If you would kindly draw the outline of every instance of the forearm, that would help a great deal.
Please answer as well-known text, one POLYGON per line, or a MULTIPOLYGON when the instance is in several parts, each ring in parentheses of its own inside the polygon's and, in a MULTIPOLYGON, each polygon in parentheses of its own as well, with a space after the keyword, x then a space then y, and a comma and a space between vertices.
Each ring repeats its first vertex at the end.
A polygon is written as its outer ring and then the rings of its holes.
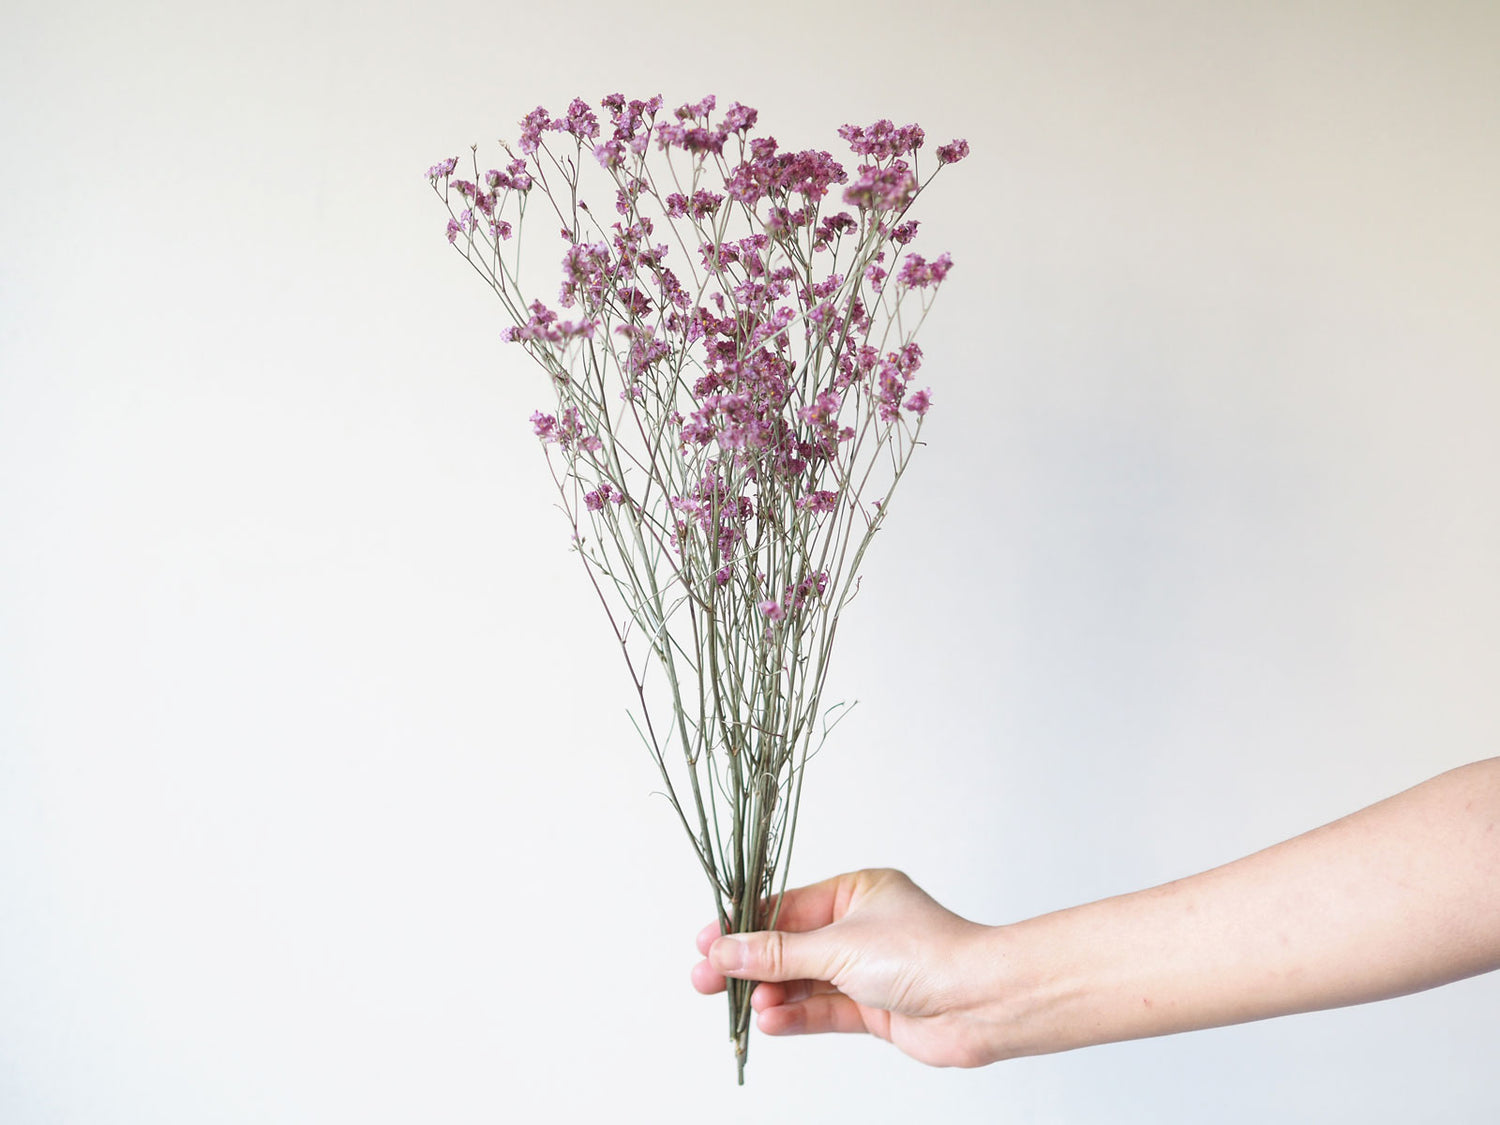
POLYGON ((994 1058, 1055 1051, 1370 1001, 1412 992, 1500 967, 1500 758, 1449 772, 1351 816, 1231 864, 1163 886, 992 929, 985 935, 983 959, 995 1000, 987 1023, 994 1058))

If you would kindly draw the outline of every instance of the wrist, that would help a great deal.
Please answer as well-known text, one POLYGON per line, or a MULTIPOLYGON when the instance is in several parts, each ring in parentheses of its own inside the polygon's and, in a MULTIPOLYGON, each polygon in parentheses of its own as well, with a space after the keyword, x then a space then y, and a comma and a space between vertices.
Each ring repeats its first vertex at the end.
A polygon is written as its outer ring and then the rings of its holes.
POLYGON ((1082 1044, 1068 1042, 1059 1019, 1067 997, 1081 990, 1070 984, 1044 941, 1040 941, 1035 920, 980 928, 982 932, 977 936, 974 979, 976 1004, 971 1014, 976 1040, 972 1048, 986 1063, 1062 1050, 1082 1044))
POLYGON ((1114 915, 1120 900, 1108 900, 1019 922, 983 928, 979 994, 983 999, 975 1021, 982 1037, 979 1049, 992 1061, 1072 1050, 1081 1047, 1159 1034, 1173 1029, 1162 1024, 1163 1013, 1150 1004, 1119 1002, 1136 985, 1129 955, 1105 935, 1120 922, 1114 915))

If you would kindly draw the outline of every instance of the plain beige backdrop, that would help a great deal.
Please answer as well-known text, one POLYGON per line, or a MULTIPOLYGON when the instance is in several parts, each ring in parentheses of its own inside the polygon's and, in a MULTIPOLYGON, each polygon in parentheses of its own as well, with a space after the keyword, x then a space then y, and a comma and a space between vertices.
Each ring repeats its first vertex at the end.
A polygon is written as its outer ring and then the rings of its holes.
POLYGON ((958 261, 923 335, 935 406, 916 462, 842 630, 834 694, 861 702, 810 771, 793 878, 897 864, 968 916, 996 923, 1178 877, 1294 834, 1500 746, 1500 208, 1500 13, 1492 3, 659 3, 77 3, 10 0, 0 17, 0 1051, 0 1119, 9 1124, 652 1121, 1467 1122, 1500 1118, 1500 978, 1379 1005, 963 1072, 927 1071, 873 1040, 754 1041, 747 1088, 735 1090, 721 1002, 692 994, 686 976, 709 900, 626 720, 627 687, 557 516, 526 417, 543 399, 539 375, 498 342, 497 307, 447 247, 423 170, 577 94, 740 99, 787 145, 834 146, 838 125, 888 116, 973 145, 929 199, 922 236, 958 261))

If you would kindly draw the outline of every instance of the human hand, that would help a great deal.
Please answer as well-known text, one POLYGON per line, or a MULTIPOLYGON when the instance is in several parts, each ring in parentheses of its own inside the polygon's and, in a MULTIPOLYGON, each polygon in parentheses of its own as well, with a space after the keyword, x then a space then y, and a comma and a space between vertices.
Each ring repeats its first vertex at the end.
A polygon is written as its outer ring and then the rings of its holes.
POLYGON ((968 921, 943 908, 899 871, 866 869, 785 893, 775 931, 721 937, 717 921, 699 933, 696 944, 707 959, 693 966, 692 983, 704 995, 725 990, 725 976, 760 981, 751 998, 761 1032, 770 1035, 863 1031, 885 1039, 915 1059, 936 1066, 981 1066, 997 1058, 987 1047, 987 1029, 984 937, 991 929, 968 921))

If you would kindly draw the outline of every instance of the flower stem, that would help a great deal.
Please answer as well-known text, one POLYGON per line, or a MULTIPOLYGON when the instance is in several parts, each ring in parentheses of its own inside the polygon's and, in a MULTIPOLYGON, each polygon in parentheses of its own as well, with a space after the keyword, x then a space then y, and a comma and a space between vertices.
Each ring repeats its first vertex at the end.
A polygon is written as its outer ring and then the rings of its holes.
POLYGON ((751 1013, 750 998, 756 982, 737 980, 729 980, 729 993, 731 1040, 734 1046, 738 1085, 743 1086, 745 1082, 745 1069, 748 1055, 749 1033, 749 1024, 751 1013))

